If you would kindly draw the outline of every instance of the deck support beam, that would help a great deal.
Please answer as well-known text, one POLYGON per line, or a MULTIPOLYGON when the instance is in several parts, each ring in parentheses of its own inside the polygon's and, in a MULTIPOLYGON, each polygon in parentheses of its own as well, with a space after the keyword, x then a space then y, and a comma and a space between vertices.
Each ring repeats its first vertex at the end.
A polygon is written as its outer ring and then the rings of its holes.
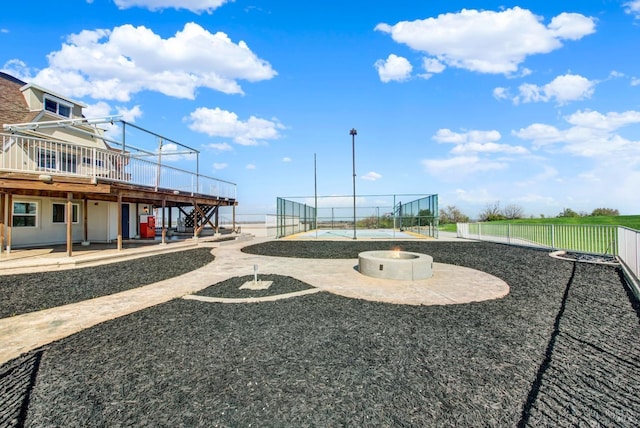
POLYGON ((122 193, 118 191, 117 200, 117 250, 120 251, 122 250, 123 241, 122 234, 123 229, 122 208, 122 193))
POLYGON ((73 193, 68 191, 67 195, 66 214, 66 237, 67 243, 66 247, 67 251, 67 257, 72 257, 73 239, 72 231, 73 215, 73 206, 72 202, 73 198, 73 193))
POLYGON ((166 198, 162 198, 162 225, 161 238, 161 242, 162 244, 166 244, 166 231, 167 233, 165 217, 166 209, 166 198))
POLYGON ((0 193, 0 255, 4 251, 5 237, 5 207, 6 193, 0 193))

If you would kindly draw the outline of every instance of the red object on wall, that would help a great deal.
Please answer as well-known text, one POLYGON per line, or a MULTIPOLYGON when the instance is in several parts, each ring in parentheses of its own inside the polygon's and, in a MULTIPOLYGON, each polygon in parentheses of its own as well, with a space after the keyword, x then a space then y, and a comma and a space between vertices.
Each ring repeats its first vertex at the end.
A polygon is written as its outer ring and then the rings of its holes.
POLYGON ((155 238, 155 217, 148 215, 140 215, 140 234, 141 238, 155 238))

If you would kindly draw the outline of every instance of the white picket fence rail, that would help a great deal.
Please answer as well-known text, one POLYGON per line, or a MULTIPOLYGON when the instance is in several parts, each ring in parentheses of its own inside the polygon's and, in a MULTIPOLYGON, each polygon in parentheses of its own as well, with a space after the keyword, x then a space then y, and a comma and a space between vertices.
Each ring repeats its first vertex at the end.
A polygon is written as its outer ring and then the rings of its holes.
POLYGON ((519 245, 592 254, 616 256, 621 263, 627 277, 636 294, 640 299, 640 231, 621 226, 603 225, 564 225, 542 224, 516 224, 466 223, 457 223, 457 236, 461 238, 503 243, 511 245, 519 245))

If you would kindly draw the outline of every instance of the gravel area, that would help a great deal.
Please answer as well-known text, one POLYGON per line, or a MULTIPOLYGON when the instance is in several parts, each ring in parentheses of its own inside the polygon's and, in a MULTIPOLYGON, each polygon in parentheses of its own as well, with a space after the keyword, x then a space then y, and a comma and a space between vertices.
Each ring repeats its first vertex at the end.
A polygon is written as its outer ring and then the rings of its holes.
MULTIPOLYGON (((356 258, 359 251, 394 248, 431 254, 435 261, 480 269, 504 279, 511 287, 510 295, 498 300, 450 306, 394 305, 347 298, 325 292, 273 302, 232 304, 179 299, 92 327, 0 366, 0 387, 6 392, 0 420, 33 427, 138 426, 481 426, 640 426, 640 378, 639 307, 624 285, 619 268, 553 259, 544 251, 486 243, 416 242, 330 242, 274 241, 247 247, 245 252, 292 257, 356 258)), ((234 287, 248 278, 242 277, 212 285, 202 293, 233 297, 234 287)), ((306 286, 293 278, 272 275, 274 291, 306 286)), ((85 269, 84 283, 103 281, 85 269)))
POLYGON ((181 275, 204 266, 214 260, 210 248, 203 247, 181 251, 177 253, 168 253, 137 259, 112 263, 91 267, 50 271, 46 273, 39 273, 0 275, 0 319, 26 313, 64 305, 116 293, 150 284, 181 275))

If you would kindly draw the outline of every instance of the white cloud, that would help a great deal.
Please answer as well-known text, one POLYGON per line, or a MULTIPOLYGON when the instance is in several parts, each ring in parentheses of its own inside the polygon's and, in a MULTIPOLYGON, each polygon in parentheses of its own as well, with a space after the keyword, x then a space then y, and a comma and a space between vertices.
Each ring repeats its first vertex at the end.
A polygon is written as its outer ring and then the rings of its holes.
POLYGON ((526 180, 514 183, 516 186, 530 188, 537 185, 541 182, 545 182, 554 179, 558 176, 558 170, 548 165, 542 165, 543 171, 536 175, 526 180))
POLYGON ((396 42, 405 44, 414 49, 425 53, 445 65, 485 73, 499 73, 508 74, 515 73, 529 55, 548 53, 561 47, 563 40, 577 40, 595 31, 595 19, 574 13, 563 13, 553 18, 547 27, 543 24, 541 18, 526 9, 515 7, 497 12, 464 9, 457 13, 442 14, 435 18, 411 21, 402 21, 392 25, 380 23, 374 29, 390 34, 396 42))
POLYGON ((196 23, 188 23, 173 36, 165 39, 143 26, 135 27, 128 24, 116 27, 112 30, 86 30, 69 36, 59 51, 52 52, 48 55, 49 67, 42 70, 33 78, 34 82, 50 89, 75 97, 89 96, 95 99, 113 99, 127 102, 133 94, 145 90, 159 92, 172 97, 194 99, 198 88, 208 88, 228 94, 244 93, 238 81, 243 80, 253 82, 272 78, 277 74, 269 63, 257 57, 243 41, 235 43, 223 32, 212 34, 196 23))
POLYGON ((83 108, 83 113, 85 117, 90 118, 95 118, 106 117, 111 115, 112 108, 107 102, 101 101, 94 104, 90 104, 83 108))
POLYGON ((494 98, 501 100, 502 99, 507 99, 510 97, 508 89, 503 87, 498 87, 493 90, 493 94, 494 98))
POLYGON ((33 79, 33 72, 27 65, 26 63, 18 59, 11 59, 5 63, 0 71, 4 72, 21 80, 27 82, 33 79))
POLYGON ((488 160, 484 160, 476 156, 459 156, 446 159, 426 159, 422 161, 425 171, 431 175, 438 176, 442 178, 449 177, 450 179, 457 178, 479 172, 484 172, 492 170, 501 170, 507 167, 507 163, 488 160))
POLYGON ((494 130, 488 131, 479 131, 475 130, 463 133, 458 133, 445 128, 442 128, 437 131, 433 139, 439 142, 452 143, 462 143, 471 141, 476 142, 496 141, 502 137, 499 132, 494 130))
POLYGON ((446 159, 428 159, 421 161, 427 172, 435 176, 445 177, 444 180, 451 180, 481 172, 505 169, 509 166, 505 160, 493 159, 491 157, 498 154, 525 155, 530 152, 524 147, 498 143, 502 135, 496 130, 485 131, 473 130, 460 133, 444 128, 438 130, 432 139, 440 143, 453 144, 454 146, 449 153, 454 156, 446 159))
POLYGON ((595 19, 576 13, 562 13, 553 18, 547 28, 555 37, 559 39, 578 40, 587 35, 595 32, 595 19))
POLYGON ((513 146, 506 144, 501 144, 495 143, 501 139, 501 134, 496 130, 486 131, 473 130, 463 133, 459 133, 446 129, 439 129, 432 138, 439 143, 451 143, 456 145, 451 151, 451 153, 457 155, 481 153, 496 153, 519 154, 524 154, 529 153, 527 149, 521 146, 513 146))
POLYGON ((143 113, 139 105, 129 108, 118 106, 116 107, 117 115, 121 116, 121 119, 128 122, 135 122, 137 118, 142 117, 143 113))
POLYGON ((620 128, 628 125, 640 123, 640 111, 627 111, 622 113, 610 112, 605 115, 596 111, 587 110, 589 111, 578 111, 566 118, 567 122, 573 125, 589 128, 601 129, 609 132, 613 132, 620 128))
POLYGON ((576 156, 596 158, 600 161, 606 158, 624 158, 628 163, 640 162, 640 142, 628 140, 618 133, 623 127, 640 123, 640 111, 629 111, 621 113, 613 112, 603 114, 596 111, 578 111, 572 115, 565 117, 565 121, 571 126, 565 129, 559 129, 555 126, 537 123, 513 132, 514 135, 522 139, 532 141, 533 147, 538 149, 543 148, 550 150, 556 150, 576 156))
POLYGON ((457 188, 454 193, 455 193, 455 200, 465 202, 476 204, 485 204, 491 201, 496 201, 496 196, 489 193, 489 191, 485 188, 476 188, 467 190, 463 189, 457 188))
POLYGON ((292 160, 290 157, 289 157, 283 157, 282 162, 288 163, 293 161, 292 160))
POLYGON ((219 170, 226 169, 228 166, 228 164, 224 163, 214 163, 213 166, 214 170, 219 170))
POLYGON ((255 164, 247 164, 245 168, 248 170, 255 170, 257 168, 255 164))
POLYGON ((398 56, 394 54, 390 54, 386 60, 379 59, 375 62, 374 66, 378 72, 380 80, 385 83, 392 81, 403 81, 408 79, 412 71, 412 66, 406 58, 398 56))
POLYGON ((193 160, 197 159, 195 153, 187 153, 185 148, 178 145, 174 143, 170 143, 164 142, 161 147, 162 159, 164 161, 178 161, 184 159, 188 159, 193 160))
POLYGON ((376 181, 382 178, 382 175, 373 171, 371 171, 361 177, 363 180, 372 181, 376 181))
POLYGON ((0 33, 6 34, 10 32, 10 30, 5 28, 0 28, 0 33))
POLYGON ((232 151, 233 149, 231 145, 225 142, 223 143, 212 143, 205 145, 205 148, 212 149, 218 151, 232 151))
POLYGON ((234 0, 113 0, 120 10, 135 7, 139 7, 148 9, 152 11, 170 8, 177 9, 185 9, 195 13, 199 13, 204 12, 211 13, 216 9, 228 2, 234 0))
POLYGON ((423 61, 423 67, 428 73, 432 73, 437 74, 443 72, 446 68, 446 67, 443 63, 438 60, 434 58, 424 58, 423 61))
MULTIPOLYGON (((86 118, 106 118, 110 116, 120 116, 119 119, 132 123, 143 114, 142 110, 139 105, 129 108, 122 106, 115 106, 116 114, 113 114, 113 107, 104 101, 101 101, 94 104, 90 104, 83 108, 83 113, 86 118)), ((122 126, 116 122, 114 123, 103 123, 98 126, 106 131, 105 137, 119 142, 122 138, 122 126)))
POLYGON ((624 3, 625 11, 626 13, 634 15, 636 18, 640 18, 640 0, 634 0, 624 3))
POLYGON ((596 82, 579 75, 569 74, 558 76, 552 81, 544 86, 540 86, 533 84, 524 84, 519 87, 519 95, 513 99, 514 104, 534 102, 546 102, 555 100, 560 106, 572 101, 582 100, 589 98, 593 95, 596 82))
POLYGON ((116 113, 112 113, 113 108, 107 103, 103 101, 97 103, 88 105, 83 109, 83 113, 86 118, 102 118, 112 116, 119 116, 119 118, 127 122, 135 122, 137 118, 142 117, 143 113, 141 107, 138 105, 131 107, 117 106, 115 107, 116 113))
POLYGON ((639 86, 640 84, 640 78, 635 77, 631 79, 631 85, 634 86, 639 86))
POLYGON ((461 155, 469 153, 471 154, 476 153, 495 153, 518 154, 527 154, 528 150, 521 146, 513 146, 506 144, 499 144, 491 142, 489 143, 483 143, 471 142, 469 143, 456 145, 451 151, 452 154, 461 155))
POLYGON ((491 143, 501 140, 501 134, 495 130, 487 131, 473 130, 462 133, 455 132, 447 128, 443 128, 438 130, 432 138, 436 141, 441 143, 465 144, 469 143, 482 144, 491 143))
POLYGON ((259 118, 252 116, 246 121, 241 121, 235 113, 223 110, 217 107, 213 109, 201 107, 192 112, 186 120, 189 122, 189 128, 197 132, 203 133, 213 137, 220 137, 231 138, 235 143, 246 146, 257 145, 280 137, 279 131, 285 127, 277 120, 268 120, 259 118))

